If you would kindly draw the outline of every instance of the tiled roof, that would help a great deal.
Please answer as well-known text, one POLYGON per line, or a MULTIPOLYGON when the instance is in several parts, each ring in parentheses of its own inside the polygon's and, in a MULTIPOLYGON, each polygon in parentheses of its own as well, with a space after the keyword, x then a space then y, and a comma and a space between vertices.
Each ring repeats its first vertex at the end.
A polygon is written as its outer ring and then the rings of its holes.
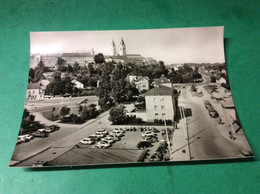
POLYGON ((173 95, 172 89, 168 87, 164 86, 159 86, 161 87, 155 87, 148 91, 143 95, 147 96, 151 96, 166 95, 173 95))
POLYGON ((28 89, 40 89, 40 83, 28 83, 28 89))
POLYGON ((156 79, 154 79, 154 82, 157 83, 171 83, 166 77, 162 75, 160 78, 156 79))
POLYGON ((94 56, 90 53, 64 53, 63 52, 62 57, 91 57, 94 56))

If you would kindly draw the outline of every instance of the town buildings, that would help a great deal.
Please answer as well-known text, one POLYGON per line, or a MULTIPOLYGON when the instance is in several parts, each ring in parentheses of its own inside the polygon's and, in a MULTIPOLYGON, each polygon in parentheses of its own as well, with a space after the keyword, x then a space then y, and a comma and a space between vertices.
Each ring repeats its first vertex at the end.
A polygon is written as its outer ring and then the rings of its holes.
POLYGON ((26 96, 26 100, 29 101, 33 101, 38 100, 44 97, 44 93, 41 87, 41 84, 39 83, 28 83, 28 87, 26 96))
POLYGON ((148 76, 141 76, 129 75, 128 78, 130 83, 135 85, 135 86, 138 90, 139 92, 146 91, 150 89, 150 80, 148 76))
POLYGON ((164 76, 164 74, 162 74, 160 78, 154 79, 154 84, 153 82, 154 86, 154 87, 165 86, 171 88, 173 88, 171 81, 164 76))
POLYGON ((80 82, 76 80, 72 80, 71 82, 73 83, 75 88, 82 89, 84 89, 84 84, 83 84, 80 82))

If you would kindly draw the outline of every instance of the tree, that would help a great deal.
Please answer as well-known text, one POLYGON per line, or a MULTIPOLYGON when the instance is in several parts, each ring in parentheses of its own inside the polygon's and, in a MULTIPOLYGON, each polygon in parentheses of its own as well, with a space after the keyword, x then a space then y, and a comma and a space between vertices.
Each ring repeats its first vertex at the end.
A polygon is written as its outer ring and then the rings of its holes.
POLYGON ((94 59, 95 63, 104 63, 105 61, 104 55, 102 53, 98 53, 98 54, 94 56, 94 59))
POLYGON ((110 121, 114 124, 119 124, 124 123, 124 122, 127 118, 125 110, 124 111, 125 107, 122 105, 118 105, 118 106, 111 108, 109 112, 110 115, 109 120, 110 121))
POLYGON ((211 76, 210 79, 211 83, 216 83, 216 77, 215 76, 211 76))
POLYGON ((63 106, 60 110, 60 115, 63 117, 68 114, 69 114, 70 110, 71 109, 66 106, 63 106))
POLYGON ((126 100, 127 88, 126 89, 127 84, 126 77, 128 73, 128 71, 127 67, 123 66, 122 64, 118 64, 116 68, 114 69, 112 73, 111 86, 111 95, 114 99, 115 101, 119 103, 124 101, 126 100))

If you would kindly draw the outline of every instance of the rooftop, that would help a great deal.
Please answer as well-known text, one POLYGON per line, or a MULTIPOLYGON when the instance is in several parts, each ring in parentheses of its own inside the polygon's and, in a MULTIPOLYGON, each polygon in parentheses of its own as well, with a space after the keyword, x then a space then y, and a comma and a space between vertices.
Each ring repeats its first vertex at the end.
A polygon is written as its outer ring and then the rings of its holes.
POLYGON ((28 83, 28 89, 40 89, 40 83, 28 83))
POLYGON ((171 88, 164 86, 161 86, 153 88, 152 89, 148 91, 143 95, 148 96, 152 96, 167 95, 173 95, 172 88, 171 88))

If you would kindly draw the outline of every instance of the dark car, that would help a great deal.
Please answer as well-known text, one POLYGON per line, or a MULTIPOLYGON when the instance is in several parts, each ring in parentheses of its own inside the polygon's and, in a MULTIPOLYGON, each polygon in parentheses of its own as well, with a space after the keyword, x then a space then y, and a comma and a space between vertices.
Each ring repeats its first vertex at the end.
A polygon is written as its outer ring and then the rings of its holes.
POLYGON ((163 155, 159 152, 157 152, 151 156, 150 161, 162 161, 163 159, 163 155))
POLYGON ((146 141, 140 141, 137 146, 138 149, 147 148, 148 147, 152 147, 152 144, 150 142, 146 141))
POLYGON ((37 137, 42 137, 43 138, 48 136, 48 134, 44 132, 41 132, 37 131, 33 133, 32 132, 32 136, 37 137))
POLYGON ((204 100, 204 104, 206 108, 207 110, 208 108, 208 106, 213 106, 211 104, 208 100, 204 100))
POLYGON ((209 108, 208 109, 210 117, 215 118, 217 118, 219 115, 212 105, 207 107, 209 108))

